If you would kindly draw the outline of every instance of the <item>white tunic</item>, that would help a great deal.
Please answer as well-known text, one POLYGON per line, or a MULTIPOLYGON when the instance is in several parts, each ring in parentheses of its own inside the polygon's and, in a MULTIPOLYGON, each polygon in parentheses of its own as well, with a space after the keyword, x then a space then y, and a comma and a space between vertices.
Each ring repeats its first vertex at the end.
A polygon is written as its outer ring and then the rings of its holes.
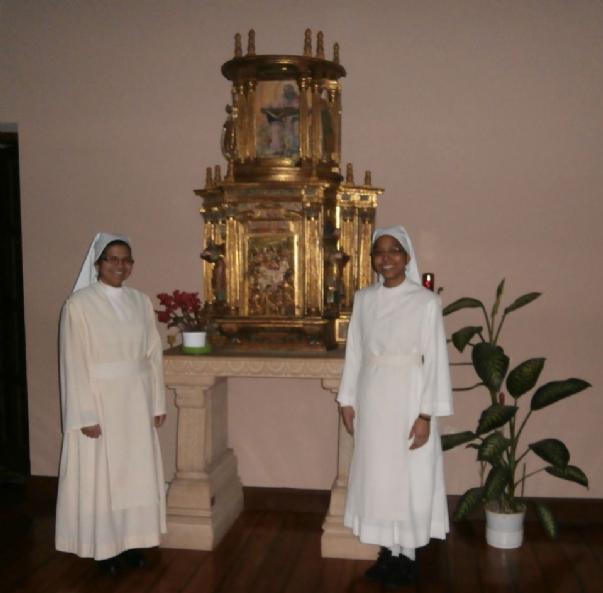
POLYGON ((449 527, 443 472, 441 444, 435 416, 452 415, 451 389, 445 337, 439 299, 436 295, 408 279, 393 289, 377 283, 356 293, 348 335, 345 363, 338 400, 342 406, 353 406, 356 412, 354 453, 351 464, 344 522, 363 542, 385 546, 399 545, 410 548, 426 545, 431 537, 444 539, 449 527), (432 415, 430 438, 424 446, 411 451, 409 433, 419 413, 432 415))
POLYGON ((156 546, 165 530, 165 493, 160 450, 153 417, 165 413, 161 342, 155 324, 151 302, 145 294, 131 288, 111 288, 99 282, 76 292, 68 299, 62 312, 60 334, 61 393, 64 438, 60 466, 56 522, 56 549, 99 560, 114 556, 127 549, 156 546), (88 438, 81 433, 81 427, 101 425, 102 435, 97 439, 88 438))

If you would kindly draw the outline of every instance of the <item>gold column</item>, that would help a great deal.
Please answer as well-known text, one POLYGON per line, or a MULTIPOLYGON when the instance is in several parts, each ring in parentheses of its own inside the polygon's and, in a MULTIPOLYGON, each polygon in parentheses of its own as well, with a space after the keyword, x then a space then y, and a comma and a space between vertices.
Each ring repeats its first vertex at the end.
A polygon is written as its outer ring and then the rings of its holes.
POLYGON ((226 303, 230 313, 234 315, 238 314, 238 308, 240 300, 240 251, 237 239, 239 232, 238 228, 239 224, 234 216, 234 212, 227 212, 226 223, 226 254, 228 254, 226 260, 226 274, 227 278, 226 295, 226 303))
POLYGON ((333 103, 332 118, 334 129, 334 159, 338 165, 341 163, 341 116, 342 112, 341 93, 340 85, 337 84, 333 103))
POLYGON ((247 138, 247 158, 251 160, 255 158, 256 154, 256 132, 255 109, 255 90, 258 83, 254 80, 249 80, 247 83, 246 113, 247 138))
POLYGON ((350 260, 343 270, 343 276, 344 292, 343 299, 341 306, 341 311, 351 311, 355 289, 355 280, 358 269, 358 259, 356 256, 356 218, 354 214, 354 210, 350 205, 340 207, 340 247, 346 254, 350 255, 350 260))
POLYGON ((373 280, 373 272, 370 264, 371 242, 374 225, 374 209, 361 209, 359 213, 358 238, 359 267, 357 276, 358 282, 357 289, 363 288, 371 284, 373 280))
POLYGON ((245 105, 244 84, 233 84, 232 93, 233 106, 236 110, 237 116, 235 123, 236 139, 237 153, 236 158, 240 161, 244 161, 246 157, 246 146, 247 146, 244 121, 245 123, 245 105))
POLYGON ((323 279, 324 251, 321 240, 322 218, 320 204, 312 203, 305 203, 304 208, 304 229, 305 293, 306 297, 305 306, 305 314, 311 316, 320 316, 323 308, 323 279))
POLYGON ((308 92, 309 78, 299 78, 298 85, 300 96, 300 156, 302 160, 304 159, 311 158, 310 143, 310 127, 308 124, 309 109, 308 102, 308 92))
POLYGON ((321 124, 320 101, 320 89, 319 82, 315 80, 312 80, 311 87, 312 114, 311 127, 312 138, 311 139, 311 150, 312 160, 316 162, 320 160, 321 156, 321 124))

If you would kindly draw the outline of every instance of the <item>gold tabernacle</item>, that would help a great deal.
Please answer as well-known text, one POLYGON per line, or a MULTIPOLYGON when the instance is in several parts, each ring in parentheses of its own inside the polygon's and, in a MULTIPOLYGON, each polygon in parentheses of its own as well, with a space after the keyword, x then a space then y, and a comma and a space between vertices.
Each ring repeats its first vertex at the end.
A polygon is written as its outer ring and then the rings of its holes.
POLYGON ((213 342, 225 350, 325 350, 344 343, 355 291, 371 283, 372 275, 370 264, 370 243, 378 197, 384 190, 372 186, 370 171, 366 172, 363 185, 355 185, 352 166, 347 164, 345 178, 341 174, 341 78, 347 74, 339 62, 339 46, 334 44, 332 61, 325 59, 323 33, 319 32, 314 56, 310 29, 305 34, 303 55, 255 55, 255 32, 249 31, 247 54, 243 54, 240 34, 235 35, 235 56, 221 67, 223 75, 232 82, 232 103, 226 107, 227 116, 222 131, 222 151, 228 165, 223 179, 220 166, 207 167, 205 187, 194 192, 203 198, 204 244, 202 255, 206 302, 218 330, 213 342))

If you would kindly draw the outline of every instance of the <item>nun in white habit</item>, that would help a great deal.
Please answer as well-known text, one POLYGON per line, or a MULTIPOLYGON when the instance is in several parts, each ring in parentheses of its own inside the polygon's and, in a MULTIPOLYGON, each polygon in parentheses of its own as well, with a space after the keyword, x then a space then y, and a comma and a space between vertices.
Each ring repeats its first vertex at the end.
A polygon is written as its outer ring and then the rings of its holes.
POLYGON ((142 566, 144 562, 140 549, 159 545, 161 533, 166 532, 164 483, 161 456, 156 430, 164 421, 166 412, 162 371, 162 348, 150 299, 140 291, 122 285, 131 273, 133 263, 129 239, 123 236, 99 233, 93 241, 72 294, 63 307, 60 328, 60 362, 63 441, 60 465, 56 520, 56 549, 99 560, 111 573, 115 573, 120 565, 119 554, 131 565, 142 566))
POLYGON ((344 522, 363 542, 382 546, 377 562, 365 573, 368 578, 395 587, 410 583, 415 575, 415 548, 425 546, 431 538, 445 539, 449 527, 440 441, 436 417, 453 414, 446 342, 439 298, 421 285, 417 263, 411 240, 402 226, 377 229, 373 236, 372 263, 378 275, 378 282, 356 293, 348 334, 345 364, 338 398, 345 426, 354 436, 354 450, 351 464, 344 522))

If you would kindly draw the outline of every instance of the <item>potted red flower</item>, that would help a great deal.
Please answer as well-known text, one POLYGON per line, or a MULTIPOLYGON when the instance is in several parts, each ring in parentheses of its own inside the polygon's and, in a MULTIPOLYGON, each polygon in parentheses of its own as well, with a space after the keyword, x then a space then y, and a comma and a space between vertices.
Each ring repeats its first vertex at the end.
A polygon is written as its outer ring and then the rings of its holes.
POLYGON ((209 351, 209 345, 207 341, 207 329, 208 317, 197 292, 187 292, 176 290, 172 294, 161 293, 156 296, 164 309, 156 310, 158 321, 162 323, 166 323, 168 328, 176 327, 181 331, 183 352, 191 354, 201 354, 209 351))

